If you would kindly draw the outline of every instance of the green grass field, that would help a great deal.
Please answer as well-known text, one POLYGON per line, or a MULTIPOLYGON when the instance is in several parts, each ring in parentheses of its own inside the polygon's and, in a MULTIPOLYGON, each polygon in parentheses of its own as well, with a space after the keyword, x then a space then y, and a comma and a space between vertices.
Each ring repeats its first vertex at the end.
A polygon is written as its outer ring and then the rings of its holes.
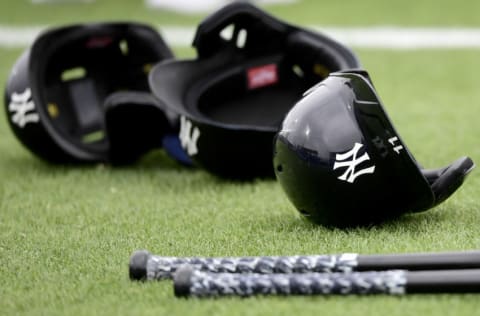
MULTIPOLYGON (((171 282, 138 283, 128 280, 128 260, 133 250, 145 248, 154 253, 172 256, 206 256, 283 255, 344 252, 379 253, 480 249, 480 172, 474 171, 460 190, 444 204, 425 213, 410 215, 377 227, 342 230, 316 226, 302 219, 274 180, 257 180, 250 183, 240 183, 219 179, 201 170, 186 169, 173 162, 163 152, 153 152, 133 166, 118 168, 102 165, 78 167, 49 165, 32 156, 15 138, 8 127, 4 111, 0 111, 0 265, 0 315, 309 315, 478 315, 480 308, 479 295, 416 295, 401 297, 290 297, 237 299, 189 300, 174 298, 171 282)), ((418 160, 426 167, 440 167, 463 155, 480 163, 480 91, 479 86, 480 50, 432 50, 406 51, 355 49, 372 78, 398 131, 418 160)), ((376 0, 352 2, 348 6, 311 0, 288 6, 271 6, 271 13, 298 24, 316 24, 342 26, 396 25, 411 26, 480 26, 478 15, 480 3, 470 0, 462 6, 445 1, 406 1, 393 5, 376 0)), ((31 6, 25 1, 3 1, 0 5, 0 25, 52 25, 79 21, 133 19, 157 24, 194 26, 202 17, 145 10, 141 1, 98 0, 92 5, 31 6)), ((10 68, 23 49, 0 48, 0 86, 4 87, 10 68)), ((177 56, 192 55, 191 49, 177 47, 177 56)))

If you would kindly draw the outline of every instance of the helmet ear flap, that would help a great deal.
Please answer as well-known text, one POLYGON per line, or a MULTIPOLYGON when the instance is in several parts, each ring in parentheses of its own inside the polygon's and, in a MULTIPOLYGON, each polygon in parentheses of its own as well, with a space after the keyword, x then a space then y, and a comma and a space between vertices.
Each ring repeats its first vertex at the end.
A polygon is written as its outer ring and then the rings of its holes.
POLYGON ((150 149, 161 146, 161 136, 164 134, 168 124, 163 114, 159 109, 155 107, 154 99, 149 93, 135 92, 116 92, 107 97, 104 103, 105 117, 105 128, 109 143, 109 160, 114 164, 125 164, 133 162, 150 149))
POLYGON ((175 142, 173 138, 178 138, 175 124, 171 123, 178 121, 174 115, 169 115, 164 106, 161 102, 148 92, 144 92, 122 91, 113 93, 107 97, 104 103, 105 121, 105 127, 106 133, 109 143, 109 160, 114 164, 127 164, 133 162, 149 151, 153 149, 164 147, 169 154, 174 158, 185 164, 189 163, 183 159, 180 145, 179 141, 175 142))
POLYGON ((462 184, 467 175, 475 168, 474 162, 468 157, 463 157, 458 159, 446 167, 433 170, 422 170, 422 173, 430 184, 435 197, 434 206, 444 201, 456 191, 462 184))

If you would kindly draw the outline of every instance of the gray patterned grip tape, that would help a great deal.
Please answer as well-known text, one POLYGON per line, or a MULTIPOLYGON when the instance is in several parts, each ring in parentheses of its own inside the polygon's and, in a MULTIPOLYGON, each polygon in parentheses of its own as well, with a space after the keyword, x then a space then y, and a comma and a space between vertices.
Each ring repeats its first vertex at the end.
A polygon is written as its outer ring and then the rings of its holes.
POLYGON ((327 273, 310 273, 302 274, 298 273, 288 274, 248 274, 214 273, 196 270, 192 267, 187 265, 179 268, 174 277, 174 288, 176 296, 210 297, 227 296, 236 296, 247 297, 257 295, 348 295, 355 294, 360 295, 383 294, 404 294, 406 285, 406 272, 402 270, 394 270, 378 272, 327 273))
POLYGON ((135 251, 130 260, 130 278, 138 280, 159 280, 172 278, 173 273, 182 265, 189 264, 198 270, 219 273, 246 273, 269 274, 278 273, 282 274, 293 273, 322 272, 351 272, 358 264, 358 254, 323 255, 272 257, 237 257, 215 258, 192 258, 166 257, 152 255, 148 251, 135 251))

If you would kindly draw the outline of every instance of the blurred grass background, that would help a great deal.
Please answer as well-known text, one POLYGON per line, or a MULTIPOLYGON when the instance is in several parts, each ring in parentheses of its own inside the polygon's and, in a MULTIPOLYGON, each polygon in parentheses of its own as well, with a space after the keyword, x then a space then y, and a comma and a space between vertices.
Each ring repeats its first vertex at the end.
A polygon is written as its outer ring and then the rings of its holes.
MULTIPOLYGON (((324 313, 330 315, 476 315, 479 309, 478 295, 419 295, 403 297, 293 297, 203 300, 175 299, 170 282, 139 284, 128 280, 128 259, 133 250, 145 248, 156 254, 176 256, 196 256, 282 255, 343 252, 378 253, 461 250, 480 248, 479 227, 480 177, 475 170, 462 188, 445 203, 426 213, 405 216, 398 220, 375 227, 344 230, 328 229, 311 224, 300 217, 274 180, 259 180, 243 183, 221 180, 201 170, 186 169, 173 162, 162 152, 153 152, 131 167, 118 168, 102 165, 75 167, 49 165, 32 156, 15 138, 9 129, 4 111, 0 111, 0 258, 0 310, 2 315, 186 315, 284 315, 324 313)), ((480 92, 477 73, 480 68, 480 52, 476 50, 432 50, 406 51, 354 49, 369 72, 390 116, 402 137, 416 157, 426 167, 442 166, 465 154, 480 162, 479 127, 478 123, 480 92)), ((395 25, 408 26, 478 26, 478 3, 470 0, 457 3, 446 1, 404 1, 396 3, 369 0, 339 2, 299 1, 294 5, 265 7, 272 13, 291 22, 304 25, 353 26, 395 25)), ((25 1, 1 1, 0 6, 0 25, 57 25, 79 21, 134 20, 160 25, 182 25, 194 27, 205 15, 182 16, 176 13, 145 9, 142 1, 98 0, 92 4, 32 5, 25 1)), ((0 48, 0 86, 4 87, 11 67, 23 49, 0 48)), ((193 50, 183 47, 174 47, 177 57, 191 56, 193 50)))
MULTIPOLYGON (((390 1, 372 0, 354 1, 356 0, 336 1, 300 0, 291 5, 261 5, 275 15, 296 23, 303 24, 354 26, 384 25, 423 26, 431 25, 440 26, 466 26, 479 25, 478 13, 480 9, 480 3, 472 0, 463 0, 455 2, 444 0, 410 0, 394 2, 390 1)), ((91 21, 100 21, 121 19, 138 20, 151 23, 189 25, 196 25, 207 13, 201 13, 187 16, 175 12, 154 10, 146 8, 143 0, 95 0, 94 2, 80 3, 74 1, 52 6, 47 4, 32 6, 29 0, 5 0, 0 3, 0 20, 2 24, 28 25, 33 24, 52 24, 91 21)))

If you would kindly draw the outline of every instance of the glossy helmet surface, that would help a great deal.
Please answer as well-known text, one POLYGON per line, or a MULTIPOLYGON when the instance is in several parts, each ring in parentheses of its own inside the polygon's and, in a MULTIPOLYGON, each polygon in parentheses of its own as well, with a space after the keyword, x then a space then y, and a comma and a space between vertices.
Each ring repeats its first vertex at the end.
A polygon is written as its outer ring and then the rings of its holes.
POLYGON ((327 76, 329 72, 360 66, 353 52, 339 43, 323 35, 305 30, 282 22, 250 4, 237 2, 226 6, 207 18, 199 25, 193 44, 198 54, 198 59, 169 61, 163 62, 154 68, 150 76, 150 85, 153 94, 173 111, 181 116, 180 138, 183 146, 194 161, 216 175, 233 178, 250 178, 274 175, 271 158, 273 138, 284 116, 305 90, 327 76))
POLYGON ((14 133, 23 144, 36 155, 48 161, 60 163, 73 162, 129 162, 134 160, 148 149, 162 144, 161 136, 172 128, 168 125, 173 115, 166 114, 162 104, 150 96, 148 84, 148 74, 153 64, 174 56, 159 34, 149 26, 133 23, 100 23, 68 26, 47 30, 37 37, 32 46, 23 53, 14 66, 6 86, 5 103, 8 120, 14 133))
POLYGON ((346 71, 332 74, 326 79, 310 90, 304 96, 288 113, 276 138, 274 148, 274 165, 277 178, 290 200, 301 213, 316 223, 334 226, 351 226, 375 223, 409 212, 418 212, 432 208, 448 198, 463 182, 467 174, 474 168, 474 164, 470 158, 464 157, 443 168, 428 170, 420 167, 394 128, 386 113, 366 72, 362 71, 346 71))

